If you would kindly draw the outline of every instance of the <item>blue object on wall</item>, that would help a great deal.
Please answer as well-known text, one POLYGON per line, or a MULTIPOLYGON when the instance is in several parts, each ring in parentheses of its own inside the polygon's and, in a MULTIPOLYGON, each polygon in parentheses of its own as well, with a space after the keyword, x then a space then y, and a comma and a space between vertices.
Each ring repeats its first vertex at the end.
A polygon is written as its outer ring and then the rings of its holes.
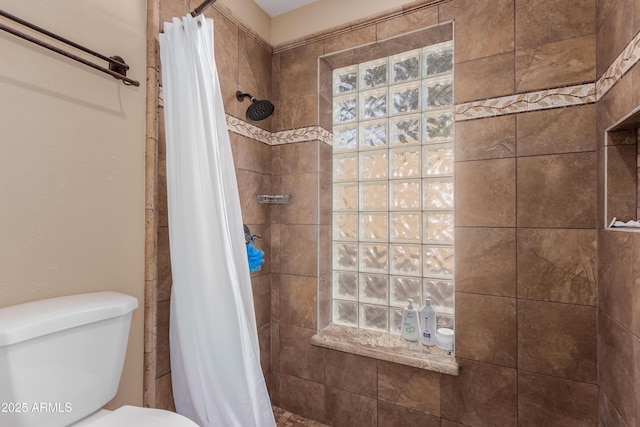
POLYGON ((264 251, 260 249, 256 249, 254 246, 254 238, 260 238, 260 236, 251 235, 250 231, 246 224, 244 226, 245 240, 248 259, 250 272, 254 272, 260 270, 263 263, 265 262, 264 257, 264 251))

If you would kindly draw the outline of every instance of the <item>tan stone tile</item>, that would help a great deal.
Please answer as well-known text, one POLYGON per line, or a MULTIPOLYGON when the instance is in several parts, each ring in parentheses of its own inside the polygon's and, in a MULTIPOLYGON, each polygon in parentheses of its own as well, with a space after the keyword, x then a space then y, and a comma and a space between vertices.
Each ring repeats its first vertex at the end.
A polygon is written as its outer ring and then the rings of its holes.
POLYGON ((455 197, 456 215, 456 226, 495 227, 514 227, 516 222, 515 213, 516 196, 515 175, 515 159, 499 159, 497 160, 485 160, 456 163, 456 193, 455 197))
POLYGON ((157 306, 156 323, 157 321, 156 338, 156 379, 171 372, 170 359, 169 332, 170 308, 170 301, 164 301, 162 302, 158 302, 157 306))
POLYGON ((516 92, 519 93, 595 81, 595 50, 596 42, 595 35, 588 36, 541 45, 516 52, 515 78, 516 84, 516 92))
POLYGON ((325 414, 325 387, 323 384, 284 374, 279 374, 279 405, 295 414, 316 420, 324 420, 325 414))
MULTIPOLYGON (((302 95, 298 97, 287 97, 275 103, 276 113, 274 113, 274 130, 286 130, 318 125, 318 95, 314 93, 312 94, 302 95)), ((286 92, 285 96, 290 96, 286 92)))
POLYGON ((518 249, 517 253, 518 267, 518 297, 530 299, 588 305, 596 305, 596 246, 597 234, 596 230, 572 229, 532 229, 520 228, 518 232, 518 249))
POLYGON ((162 30, 162 23, 167 22, 171 22, 173 17, 181 17, 190 11, 189 6, 189 0, 161 0, 160 3, 159 14, 160 12, 160 24, 162 30))
POLYGON ((270 298, 271 302, 271 320, 278 323, 280 316, 280 274, 274 272, 271 276, 271 294, 270 298))
POLYGON ((280 272, 286 274, 313 276, 317 275, 317 226, 311 225, 281 225, 280 266, 280 272))
POLYGON ((258 339, 260 354, 260 362, 263 374, 265 377, 265 381, 267 381, 267 377, 270 375, 271 369, 271 325, 272 324, 268 323, 258 327, 258 339))
POLYGON ((234 157, 234 164, 236 168, 264 174, 271 174, 271 146, 241 135, 236 135, 235 139, 237 140, 236 147, 237 153, 234 157))
POLYGON ((574 38, 595 34, 596 0, 564 0, 560 2, 553 0, 516 0, 516 49, 522 49, 574 38))
POLYGON ((454 84, 455 88, 455 103, 457 104, 465 102, 502 96, 514 94, 514 66, 513 53, 509 52, 502 54, 478 59, 465 62, 457 62, 455 68, 454 84))
POLYGON ((351 426, 374 427, 378 426, 377 419, 377 401, 374 399, 328 386, 325 386, 325 409, 326 421, 329 425, 336 426, 351 426))
POLYGON ((601 390, 599 394, 600 396, 598 409, 599 415, 599 426, 611 426, 628 427, 628 424, 624 421, 619 413, 615 407, 611 403, 605 394, 601 390))
POLYGON ((596 217, 597 208, 596 197, 597 183, 596 154, 592 152, 582 153, 527 157, 520 157, 517 161, 517 206, 518 226, 525 227, 595 228, 597 224, 596 217))
POLYGON ((456 35, 455 40, 455 59, 456 63, 497 55, 514 50, 514 0, 455 0, 456 35), (482 39, 482 43, 477 42, 482 39))
POLYGON ((594 384, 588 384, 521 371, 518 375, 518 425, 524 427, 534 427, 556 425, 561 425, 565 427, 571 427, 598 426, 598 387, 594 384))
POLYGON ((280 362, 279 371, 284 374, 292 375, 320 383, 324 383, 324 349, 318 347, 312 346, 310 341, 312 336, 317 332, 313 329, 309 329, 280 323, 279 332, 280 346, 279 353, 280 362))
POLYGON ((360 46, 364 44, 371 43, 376 41, 376 25, 370 25, 354 30, 346 31, 328 38, 324 39, 323 43, 325 55, 344 50, 360 46))
POLYGON ((317 58, 323 54, 323 45, 321 41, 316 43, 306 44, 300 47, 284 51, 280 53, 280 70, 279 77, 280 93, 279 100, 295 98, 304 95, 313 94, 317 94, 318 89, 317 62, 317 58))
POLYGON ((319 141, 310 141, 306 142, 289 144, 285 144, 280 147, 280 155, 279 153, 281 164, 280 173, 283 175, 297 173, 301 173, 318 172, 318 159, 319 141))
POLYGON ((261 327, 271 321, 271 303, 270 299, 271 295, 270 283, 271 279, 271 275, 267 274, 257 275, 251 275, 251 281, 257 327, 261 327))
POLYGON ((332 350, 326 350, 325 357, 325 384, 332 387, 372 398, 377 398, 377 360, 366 357, 332 350))
POLYGON ((376 25, 376 34, 377 40, 382 40, 411 31, 438 24, 438 7, 434 6, 416 10, 412 12, 403 14, 394 18, 386 20, 376 25))
MULTIPOLYGON (((214 25, 214 49, 215 59, 219 77, 237 84, 239 68, 238 62, 239 56, 239 39, 240 31, 236 25, 214 8, 210 8, 206 14, 213 19, 214 25)), ((181 17, 188 11, 184 10, 181 17)))
POLYGON ((633 237, 632 233, 605 231, 600 230, 598 238, 598 299, 599 307, 624 327, 631 329, 634 322, 634 302, 636 290, 634 271, 634 264, 636 260, 634 253, 633 237))
POLYGON ((301 174, 281 175, 281 187, 283 194, 291 195, 291 203, 281 207, 281 224, 318 224, 319 194, 319 173, 303 173, 301 174))
POLYGON ((638 415, 636 393, 637 389, 634 378, 634 374, 636 369, 635 365, 638 355, 634 353, 633 336, 629 331, 622 327, 605 313, 600 310, 599 317, 599 382, 601 392, 605 394, 612 405, 626 423, 630 426, 636 425, 638 415))
POLYGON ((596 383, 597 379, 596 360, 596 308, 585 306, 526 300, 519 299, 518 304, 518 368, 532 372, 546 374, 582 382, 596 383))
POLYGON ((517 124, 517 156, 523 156, 572 152, 589 151, 595 150, 596 146, 595 126, 596 122, 596 108, 595 104, 523 113, 516 116, 517 124))
POLYGON ((279 321, 283 324, 298 326, 306 328, 316 328, 317 315, 316 310, 317 279, 312 277, 296 276, 282 274, 280 277, 280 312, 279 321))
POLYGON ((638 105, 634 103, 635 90, 633 78, 633 72, 627 74, 620 78, 616 83, 603 97, 599 99, 597 106, 597 126, 596 135, 603 135, 606 129, 622 119, 638 105))
POLYGON ((491 425, 504 427, 517 425, 517 370, 479 362, 475 362, 459 358, 460 372, 458 376, 443 375, 441 381, 442 418, 455 421, 470 426, 487 426, 491 425))
POLYGON ((175 412, 176 410, 173 398, 172 389, 171 376, 170 372, 157 379, 156 382, 155 408, 167 410, 175 412))
POLYGON ((461 161, 491 159, 514 157, 516 152, 516 115, 506 115, 506 116, 466 121, 456 122, 455 127, 456 142, 455 147, 455 157, 457 161, 461 161))
MULTIPOLYGON (((271 99, 272 63, 271 53, 269 52, 252 37, 240 31, 238 43, 238 88, 244 93, 249 93, 257 99, 271 99)), ((245 97, 245 103, 250 100, 245 97)))
POLYGON ((441 427, 440 418, 418 411, 387 403, 383 401, 378 401, 377 414, 378 412, 378 427, 416 426, 427 427, 441 427))
POLYGON ((516 228, 487 228, 457 227, 456 232, 456 239, 455 244, 456 256, 455 282, 457 291, 503 296, 516 296, 516 228))
POLYGON ((598 9, 604 11, 598 14, 598 42, 596 54, 597 60, 597 77, 600 77, 631 39, 637 30, 637 22, 634 22, 634 8, 637 8, 637 1, 629 0, 603 1, 598 1, 598 9))
POLYGON ((269 176, 254 172, 243 170, 236 170, 236 174, 240 199, 241 209, 243 217, 243 222, 247 224, 264 224, 268 222, 269 214, 269 205, 258 203, 256 197, 259 194, 268 194, 269 186, 269 176))
POLYGON ((516 339, 517 335, 516 328, 516 298, 508 298, 456 292, 456 355, 460 357, 515 368, 517 348, 516 339))
POLYGON ((422 369, 397 364, 389 362, 378 361, 378 399, 389 403, 407 408, 416 410, 440 417, 440 374, 422 369))

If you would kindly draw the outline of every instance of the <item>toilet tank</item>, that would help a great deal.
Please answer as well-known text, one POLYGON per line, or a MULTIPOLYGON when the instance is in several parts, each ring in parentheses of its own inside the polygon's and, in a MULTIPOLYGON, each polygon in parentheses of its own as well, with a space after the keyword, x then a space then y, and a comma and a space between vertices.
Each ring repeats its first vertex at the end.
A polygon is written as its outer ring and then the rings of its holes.
POLYGON ((125 357, 132 312, 139 304, 132 296, 114 292, 96 292, 41 300, 0 309, 0 426, 23 427, 49 427, 66 426, 98 410, 113 398, 117 392, 125 357))

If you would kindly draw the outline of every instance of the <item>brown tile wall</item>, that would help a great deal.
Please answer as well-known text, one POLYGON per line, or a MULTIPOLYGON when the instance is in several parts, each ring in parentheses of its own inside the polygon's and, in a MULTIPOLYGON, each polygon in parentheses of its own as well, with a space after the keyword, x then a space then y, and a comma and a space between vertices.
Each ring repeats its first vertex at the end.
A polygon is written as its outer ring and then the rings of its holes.
MULTIPOLYGON (((599 230, 602 193, 597 174, 603 143, 595 137, 639 102, 640 94, 631 90, 640 83, 639 67, 634 68, 597 104, 461 122, 456 124, 457 353, 461 375, 454 377, 312 346, 309 338, 330 321, 331 148, 317 141, 269 147, 235 134, 232 139, 245 220, 263 239, 257 243, 268 253, 264 271, 253 276, 264 368, 273 402, 294 413, 336 426, 392 426, 403 425, 448 426, 596 426, 599 418, 603 426, 635 425, 640 391, 640 324, 632 314, 640 301, 637 289, 638 234, 612 234, 599 230), (291 205, 266 207, 252 202, 259 191, 293 195, 291 205), (596 306, 596 258, 599 263, 599 311, 596 306), (602 333, 596 349, 596 324, 602 333)), ((639 28, 640 0, 449 0, 373 25, 357 25, 355 29, 270 55, 213 8, 209 13, 216 21, 216 53, 227 113, 241 117, 245 107, 234 99, 235 90, 254 91, 275 101, 276 113, 263 127, 275 131, 315 125, 330 126, 325 119, 330 108, 326 83, 318 82, 317 57, 437 23, 455 19, 456 103, 594 81, 639 28)), ((158 228, 159 314, 168 289, 166 221, 161 214, 158 228)), ((189 10, 187 0, 162 0, 168 16, 189 10)), ((166 372, 166 357, 159 348, 157 363, 166 372)), ((157 387, 171 387, 161 374, 157 387)))
MULTIPOLYGON (((598 221, 598 352, 600 425, 604 427, 622 426, 628 427, 640 424, 640 312, 640 233, 605 231, 603 227, 606 218, 598 221)), ((635 169, 636 146, 627 145, 630 138, 632 145, 637 136, 631 133, 628 138, 611 138, 606 142, 604 130, 624 117, 640 104, 640 93, 637 89, 640 82, 640 66, 636 65, 623 76, 597 104, 598 154, 602 166, 605 150, 609 151, 610 158, 617 160, 618 170, 613 171, 612 179, 624 175, 628 170, 628 165, 635 169)), ((640 29, 640 1, 630 0, 612 1, 598 1, 597 18, 597 71, 599 77, 640 29)), ((609 197, 610 214, 625 210, 624 219, 636 217, 635 206, 628 206, 628 198, 615 197, 615 193, 621 191, 610 186, 609 197)), ((603 213, 604 197, 604 167, 599 167, 599 212, 603 213)), ((632 180, 634 171, 629 175, 632 180)))

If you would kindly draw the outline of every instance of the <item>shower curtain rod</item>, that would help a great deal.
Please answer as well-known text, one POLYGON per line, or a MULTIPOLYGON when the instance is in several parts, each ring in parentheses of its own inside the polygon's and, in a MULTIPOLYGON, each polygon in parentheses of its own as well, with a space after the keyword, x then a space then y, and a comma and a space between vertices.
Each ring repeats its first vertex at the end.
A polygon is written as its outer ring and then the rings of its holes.
POLYGON ((116 56, 108 57, 85 47, 40 27, 8 13, 0 8, 0 15, 23 26, 61 42, 79 50, 108 62, 108 69, 76 55, 10 27, 0 23, 0 29, 13 35, 52 51, 102 72, 110 75, 117 79, 121 80, 125 85, 140 86, 139 82, 126 77, 126 73, 129 67, 120 56, 116 56))
POLYGON ((198 6, 191 12, 191 16, 195 17, 200 14, 217 0, 205 0, 203 3, 198 6))

